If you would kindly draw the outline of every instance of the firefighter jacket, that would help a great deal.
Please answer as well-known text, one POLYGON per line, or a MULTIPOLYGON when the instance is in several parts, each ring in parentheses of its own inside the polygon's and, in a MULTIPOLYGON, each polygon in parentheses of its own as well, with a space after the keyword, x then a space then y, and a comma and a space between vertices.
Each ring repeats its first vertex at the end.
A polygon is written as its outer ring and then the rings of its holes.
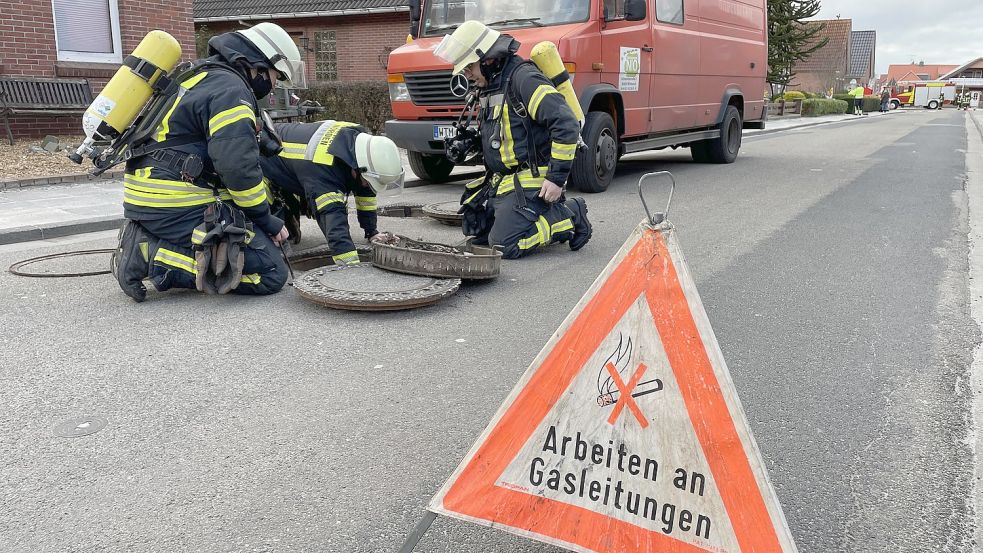
MULTIPOLYGON (((157 143, 171 141, 176 146, 164 148, 161 152, 172 150, 180 153, 178 157, 194 154, 204 163, 203 176, 187 183, 181 169, 156 160, 157 153, 128 160, 124 177, 124 213, 127 218, 139 221, 156 234, 182 241, 190 239, 191 229, 201 223, 205 207, 217 198, 232 202, 245 213, 259 230, 274 236, 283 228, 283 222, 271 214, 266 187, 259 163, 260 155, 256 134, 257 100, 245 80, 232 69, 209 66, 182 81, 153 137, 157 143)), ((225 63, 225 58, 217 55, 208 59, 225 63)))
POLYGON ((480 96, 479 122, 485 166, 493 173, 508 176, 498 181, 498 196, 514 190, 513 174, 517 174, 523 188, 541 188, 544 177, 559 186, 565 186, 575 156, 580 130, 579 123, 563 97, 535 65, 513 55, 505 64, 500 74, 493 77, 480 96), (530 169, 534 164, 539 167, 540 177, 534 177, 530 169))
POLYGON ((278 156, 262 159, 263 172, 271 186, 304 198, 322 229, 337 262, 357 262, 356 249, 351 237, 346 206, 349 194, 354 196, 357 218, 368 239, 377 233, 377 200, 375 191, 352 172, 358 167, 355 157, 355 139, 357 135, 368 130, 353 123, 329 120, 315 123, 277 123, 275 127, 283 142, 283 149, 278 156))

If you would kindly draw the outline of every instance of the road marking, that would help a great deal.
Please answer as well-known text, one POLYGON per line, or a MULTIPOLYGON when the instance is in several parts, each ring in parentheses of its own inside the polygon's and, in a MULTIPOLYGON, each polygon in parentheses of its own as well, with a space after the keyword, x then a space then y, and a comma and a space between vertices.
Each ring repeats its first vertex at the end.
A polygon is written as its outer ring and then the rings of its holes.
MULTIPOLYGON (((983 121, 971 112, 967 112, 965 123, 967 132, 967 143, 966 168, 967 172, 966 189, 968 208, 969 232, 970 312, 975 323, 983 332, 983 121)), ((983 389, 983 341, 975 347, 970 371, 970 378, 972 393, 971 429, 967 440, 974 454, 974 489, 970 500, 978 521, 983 504, 983 465, 980 460, 983 456, 983 389)), ((977 524, 975 540, 978 549, 983 543, 983 525, 977 524)))

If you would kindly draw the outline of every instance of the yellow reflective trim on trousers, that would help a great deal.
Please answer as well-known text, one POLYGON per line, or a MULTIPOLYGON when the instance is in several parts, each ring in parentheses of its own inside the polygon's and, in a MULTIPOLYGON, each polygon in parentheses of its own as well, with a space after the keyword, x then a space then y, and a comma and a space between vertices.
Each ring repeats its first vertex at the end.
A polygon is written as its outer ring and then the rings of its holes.
POLYGON ((261 278, 259 274, 250 274, 248 275, 243 275, 240 280, 240 283, 243 283, 257 285, 261 283, 261 278))
POLYGON ((371 197, 355 196, 356 211, 377 211, 377 197, 371 197))
POLYGON ((196 275, 196 263, 194 259, 179 253, 163 248, 159 248, 154 258, 154 262, 159 262, 188 272, 196 275))
POLYGON ((552 224, 550 228, 551 234, 554 234, 567 231, 575 229, 571 217, 552 224))
POLYGON ((287 159, 294 159, 301 160, 305 159, 307 144, 284 142, 282 143, 283 149, 279 154, 280 157, 287 159))
POLYGON ((542 100, 549 94, 560 94, 552 85, 546 84, 541 84, 534 92, 529 102, 528 111, 530 115, 535 120, 538 108, 542 100))
POLYGON ((560 160, 573 160, 576 153, 576 144, 563 144, 555 142, 551 142, 551 157, 560 160))
POLYGON ((545 174, 549 169, 546 167, 540 167, 540 177, 535 177, 531 175, 531 171, 527 169, 513 175, 505 175, 498 184, 496 195, 503 195, 514 191, 514 181, 515 177, 519 178, 520 184, 523 189, 539 189, 545 179, 545 174))
POLYGON ((360 263, 357 251, 353 251, 355 250, 332 256, 333 261, 336 263, 352 264, 356 264, 360 263))
POLYGON ((334 203, 344 203, 346 198, 339 192, 328 192, 315 198, 315 204, 316 210, 320 210, 334 203))
POLYGON ((220 112, 211 118, 208 123, 209 129, 209 136, 212 136, 226 126, 243 119, 249 119, 255 126, 255 114, 250 106, 240 105, 220 112))
POLYGON ((238 206, 247 208, 255 206, 268 201, 266 181, 262 179, 259 184, 246 190, 239 191, 231 189, 229 191, 233 200, 238 206))
POLYGON ((499 149, 503 164, 507 167, 514 167, 518 165, 514 148, 514 141, 511 129, 509 110, 507 104, 503 104, 503 112, 502 128, 503 130, 502 143, 499 149))

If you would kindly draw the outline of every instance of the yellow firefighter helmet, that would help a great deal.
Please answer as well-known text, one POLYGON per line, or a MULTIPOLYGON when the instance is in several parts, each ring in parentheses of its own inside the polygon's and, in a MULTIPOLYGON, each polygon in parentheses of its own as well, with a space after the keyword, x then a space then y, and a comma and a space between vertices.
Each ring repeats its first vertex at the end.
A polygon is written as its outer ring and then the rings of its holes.
POLYGON ((500 33, 475 20, 470 20, 462 23, 452 34, 446 35, 434 50, 436 56, 453 65, 453 74, 460 74, 465 67, 481 59, 491 48, 500 37, 500 33))

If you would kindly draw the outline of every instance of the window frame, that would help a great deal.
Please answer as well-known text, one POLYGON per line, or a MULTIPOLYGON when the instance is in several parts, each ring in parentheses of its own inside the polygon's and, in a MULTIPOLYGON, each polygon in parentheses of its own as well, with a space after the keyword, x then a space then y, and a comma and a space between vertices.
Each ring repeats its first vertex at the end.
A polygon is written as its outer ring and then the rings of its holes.
POLYGON ((680 5, 680 9, 679 13, 681 18, 679 22, 671 21, 665 21, 661 19, 660 20, 658 6, 659 2, 671 1, 669 0, 653 0, 653 10, 654 20, 659 23, 682 26, 685 25, 686 18, 685 15, 685 0, 679 0, 680 5))
POLYGON ((313 75, 315 82, 335 82, 339 80, 338 48, 337 29, 322 29, 314 30, 313 75), (333 36, 332 41, 334 45, 334 58, 333 62, 334 66, 333 70, 334 78, 320 78, 318 72, 318 63, 328 63, 318 60, 319 46, 318 35, 322 33, 329 33, 333 36))
POLYGON ((59 1, 68 2, 72 0, 51 0, 50 4, 52 8, 52 22, 54 31, 56 51, 56 57, 57 61, 74 62, 84 62, 121 64, 123 60, 119 14, 118 0, 107 0, 109 8, 110 22, 110 28, 112 35, 113 52, 106 53, 88 52, 81 52, 64 49, 59 45, 59 37, 55 3, 59 1))

